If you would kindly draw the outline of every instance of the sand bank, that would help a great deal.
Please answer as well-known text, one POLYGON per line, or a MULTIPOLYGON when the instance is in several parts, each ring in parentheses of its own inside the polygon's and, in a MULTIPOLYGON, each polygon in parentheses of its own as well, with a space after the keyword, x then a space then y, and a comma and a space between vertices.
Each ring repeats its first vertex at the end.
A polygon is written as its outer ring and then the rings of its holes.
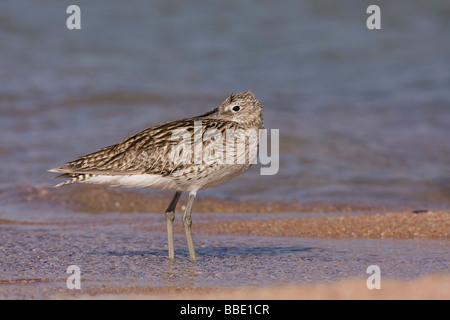
POLYGON ((450 225, 450 212, 441 211, 437 212, 427 212, 416 214, 409 212, 397 212, 374 214, 342 215, 326 217, 318 217, 283 219, 250 220, 228 221, 195 224, 195 229, 210 234, 229 234, 269 236, 300 237, 354 238, 365 238, 382 239, 386 238, 403 239, 449 239, 450 225))

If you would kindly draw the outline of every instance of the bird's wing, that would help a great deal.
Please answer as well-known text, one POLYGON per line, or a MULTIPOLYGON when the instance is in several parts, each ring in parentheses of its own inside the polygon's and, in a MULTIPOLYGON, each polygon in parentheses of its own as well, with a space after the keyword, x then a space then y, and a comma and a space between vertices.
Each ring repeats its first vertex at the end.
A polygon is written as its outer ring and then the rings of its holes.
POLYGON ((218 110, 214 110, 203 115, 196 117, 164 123, 144 130, 120 143, 103 148, 96 152, 81 157, 62 166, 48 171, 63 173, 59 177, 65 178, 85 174, 91 174, 124 175, 150 173, 148 174, 168 175, 180 170, 193 163, 195 149, 194 144, 198 143, 195 139, 198 134, 203 138, 203 133, 209 129, 223 129, 224 125, 230 126, 230 122, 215 118, 218 110), (195 122, 204 120, 200 128, 195 126, 195 122))
POLYGON ((96 152, 81 157, 73 161, 69 162, 64 166, 50 170, 48 171, 62 173, 59 177, 69 177, 80 174, 140 174, 144 173, 163 174, 173 171, 175 164, 171 161, 169 152, 172 152, 172 147, 180 142, 180 139, 171 138, 174 130, 186 130, 187 133, 193 131, 193 119, 185 119, 166 123, 146 129, 120 143, 103 148, 96 152))

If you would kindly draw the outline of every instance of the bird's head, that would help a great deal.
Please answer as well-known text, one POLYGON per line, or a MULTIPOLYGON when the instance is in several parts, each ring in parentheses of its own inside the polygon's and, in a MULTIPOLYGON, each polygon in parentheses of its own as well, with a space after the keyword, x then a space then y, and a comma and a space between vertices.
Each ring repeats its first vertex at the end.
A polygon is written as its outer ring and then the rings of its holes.
POLYGON ((231 94, 221 105, 218 110, 218 118, 226 120, 238 122, 240 125, 252 127, 256 129, 263 128, 262 109, 262 105, 254 96, 250 91, 247 91, 236 94, 231 94))

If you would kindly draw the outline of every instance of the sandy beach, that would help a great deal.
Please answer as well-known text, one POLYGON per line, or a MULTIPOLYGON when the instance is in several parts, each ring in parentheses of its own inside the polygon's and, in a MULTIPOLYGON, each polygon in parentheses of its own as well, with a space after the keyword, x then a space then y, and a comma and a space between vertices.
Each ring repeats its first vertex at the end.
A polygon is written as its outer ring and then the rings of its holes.
MULTIPOLYGON (((245 201, 215 198, 201 198, 195 209, 193 229, 199 260, 194 266, 187 261, 187 251, 181 221, 175 220, 176 260, 170 264, 167 260, 166 227, 162 213, 171 195, 92 186, 81 186, 58 190, 47 188, 28 188, 16 191, 16 200, 12 197, 2 199, 7 205, 0 215, 2 262, 2 278, 0 282, 0 298, 63 299, 334 299, 450 299, 448 271, 448 234, 450 227, 450 213, 446 211, 382 208, 361 205, 318 203, 245 201), (382 290, 369 290, 366 285, 366 267, 378 263, 382 271, 382 290), (66 266, 79 265, 82 271, 82 289, 73 291, 66 287, 66 266), (21 199, 22 211, 17 213, 17 199, 21 199)), ((182 198, 177 213, 186 202, 182 198)))

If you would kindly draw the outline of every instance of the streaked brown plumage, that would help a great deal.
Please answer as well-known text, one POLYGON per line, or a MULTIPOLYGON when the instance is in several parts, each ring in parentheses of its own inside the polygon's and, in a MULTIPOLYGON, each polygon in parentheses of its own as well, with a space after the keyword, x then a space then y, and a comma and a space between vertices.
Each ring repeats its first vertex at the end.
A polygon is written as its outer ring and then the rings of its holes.
MULTIPOLYGON (((70 178, 57 186, 79 183, 105 184, 115 186, 156 188, 176 191, 174 198, 166 213, 173 212, 180 193, 184 191, 190 191, 190 200, 188 204, 192 209, 192 203, 198 190, 209 188, 222 184, 245 171, 251 166, 250 153, 256 151, 246 147, 243 153, 235 148, 226 137, 252 131, 259 141, 259 129, 263 129, 262 116, 262 106, 250 91, 229 96, 218 108, 199 116, 160 124, 144 130, 120 143, 103 148, 96 152, 81 157, 76 160, 69 162, 64 166, 49 171, 61 173, 57 178, 70 178), (195 138, 201 137, 201 151, 210 150, 210 161, 196 161, 198 148, 195 138), (237 152, 236 158, 243 157, 249 160, 244 163, 240 161, 232 163, 223 163, 229 149, 237 152)), ((188 230, 190 234, 190 213, 187 208, 182 221, 189 220, 185 223, 185 227, 191 256, 191 260, 195 260, 195 255, 189 239, 188 230)), ((173 249, 171 243, 168 217, 169 247, 169 257, 173 259, 173 249)))

